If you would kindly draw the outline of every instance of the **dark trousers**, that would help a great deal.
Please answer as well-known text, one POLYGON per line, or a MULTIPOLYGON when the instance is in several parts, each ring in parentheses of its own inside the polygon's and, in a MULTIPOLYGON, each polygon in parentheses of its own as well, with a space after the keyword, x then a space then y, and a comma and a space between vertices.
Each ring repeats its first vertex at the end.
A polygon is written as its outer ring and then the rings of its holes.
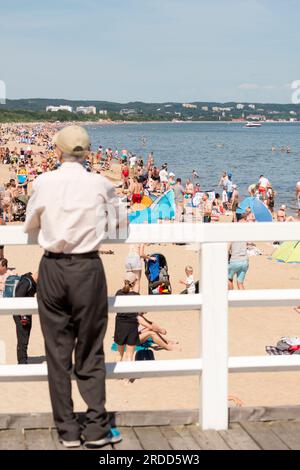
POLYGON ((17 343, 17 354, 18 364, 27 364, 28 360, 28 356, 27 353, 30 335, 31 330, 32 326, 32 316, 25 317, 27 318, 27 322, 26 326, 22 325, 20 316, 13 316, 16 325, 17 343))
POLYGON ((106 373, 104 357, 103 342, 107 327, 108 316, 106 279, 102 263, 98 256, 89 259, 72 256, 71 258, 54 259, 43 256, 40 266, 37 295, 42 331, 44 336, 47 359, 49 387, 54 419, 60 436, 66 440, 77 440, 82 433, 86 440, 91 441, 100 439, 108 433, 109 429, 108 417, 105 407, 105 383, 106 373), (72 356, 73 350, 75 359, 74 373, 80 393, 88 407, 84 431, 81 430, 74 413, 71 391, 72 356))

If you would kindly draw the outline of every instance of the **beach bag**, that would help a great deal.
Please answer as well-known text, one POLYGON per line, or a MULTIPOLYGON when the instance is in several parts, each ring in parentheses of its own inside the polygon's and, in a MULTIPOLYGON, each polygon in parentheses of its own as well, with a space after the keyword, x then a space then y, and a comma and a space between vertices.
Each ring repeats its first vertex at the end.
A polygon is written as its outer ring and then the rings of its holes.
POLYGON ((151 360, 155 360, 154 352, 150 349, 142 349, 138 351, 137 350, 135 357, 135 361, 142 361, 151 360))
POLYGON ((5 284, 3 295, 4 298, 10 298, 15 297, 15 294, 17 286, 21 278, 21 276, 13 275, 11 275, 7 277, 5 284))

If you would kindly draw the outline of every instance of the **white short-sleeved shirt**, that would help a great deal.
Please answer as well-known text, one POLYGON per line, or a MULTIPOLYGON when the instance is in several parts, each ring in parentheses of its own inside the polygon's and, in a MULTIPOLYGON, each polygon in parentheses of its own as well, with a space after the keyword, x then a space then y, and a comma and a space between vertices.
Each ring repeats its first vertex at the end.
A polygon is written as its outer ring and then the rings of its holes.
POLYGON ((268 188, 266 187, 270 184, 268 179, 264 177, 261 177, 259 181, 261 187, 264 188, 268 188))
POLYGON ((190 294, 192 295, 196 293, 196 287, 195 282, 192 274, 191 276, 187 277, 186 281, 187 287, 188 285, 187 290, 188 294, 190 294))
POLYGON ((116 238, 115 230, 118 223, 126 219, 126 212, 122 210, 121 218, 119 210, 123 208, 115 194, 115 188, 105 177, 87 172, 80 163, 66 162, 56 171, 45 173, 37 178, 33 184, 33 191, 28 204, 26 220, 24 226, 24 232, 29 233, 35 230, 39 230, 39 236, 38 240, 41 247, 50 252, 70 254, 78 254, 91 252, 99 250, 102 240, 107 237, 109 229, 112 238, 116 238))
POLYGON ((130 160, 130 167, 134 167, 136 165, 137 161, 137 157, 131 157, 130 160))
POLYGON ((160 181, 163 183, 167 183, 168 181, 168 176, 169 176, 167 171, 165 170, 161 170, 159 174, 160 178, 160 181))

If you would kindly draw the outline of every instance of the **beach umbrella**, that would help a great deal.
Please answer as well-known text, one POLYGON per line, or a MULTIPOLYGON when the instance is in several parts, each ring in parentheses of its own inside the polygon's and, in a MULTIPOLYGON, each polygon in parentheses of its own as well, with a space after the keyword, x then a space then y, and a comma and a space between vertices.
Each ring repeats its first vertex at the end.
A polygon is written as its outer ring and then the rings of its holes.
POLYGON ((236 212, 237 214, 241 214, 245 213, 246 209, 250 207, 251 211, 254 215, 257 222, 272 222, 273 220, 272 214, 262 201, 255 197, 248 197, 244 199, 242 203, 240 203, 236 212))
POLYGON ((176 210, 174 193, 173 190, 170 190, 155 200, 151 206, 143 210, 137 211, 129 214, 129 222, 135 224, 150 223, 148 224, 158 223, 159 220, 171 220, 175 218, 176 210))
POLYGON ((278 248, 272 255, 272 259, 283 263, 296 263, 294 264, 300 263, 300 241, 289 241, 282 243, 278 248))

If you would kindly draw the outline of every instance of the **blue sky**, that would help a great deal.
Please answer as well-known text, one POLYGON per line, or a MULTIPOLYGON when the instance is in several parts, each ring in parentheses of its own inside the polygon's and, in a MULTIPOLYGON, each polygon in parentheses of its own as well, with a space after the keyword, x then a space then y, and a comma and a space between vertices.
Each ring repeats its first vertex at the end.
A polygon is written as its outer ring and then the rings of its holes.
POLYGON ((300 14, 300 0, 42 0, 0 0, 0 38, 1 56, 0 79, 6 82, 8 98, 25 98, 34 97, 107 100, 124 102, 138 100, 155 102, 168 101, 221 101, 290 102, 292 94, 290 88, 291 82, 300 78, 298 47, 300 43, 300 29, 298 25, 300 14))

